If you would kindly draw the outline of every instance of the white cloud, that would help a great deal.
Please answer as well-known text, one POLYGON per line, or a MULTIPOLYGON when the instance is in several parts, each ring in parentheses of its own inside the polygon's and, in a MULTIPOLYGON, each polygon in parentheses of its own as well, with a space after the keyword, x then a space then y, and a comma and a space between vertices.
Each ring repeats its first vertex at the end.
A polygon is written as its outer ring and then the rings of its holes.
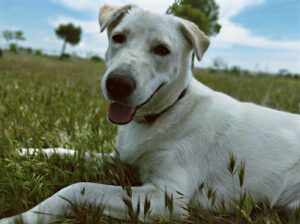
POLYGON ((86 46, 85 42, 81 41, 78 46, 79 48, 84 49, 86 48, 86 46))
POLYGON ((220 7, 220 18, 225 19, 229 19, 236 15, 249 6, 252 5, 262 4, 265 0, 216 0, 217 3, 220 7))
POLYGON ((61 4, 68 8, 75 10, 85 10, 92 11, 100 8, 100 1, 90 0, 52 0, 52 2, 61 4))
POLYGON ((61 24, 72 23, 77 26, 80 26, 83 30, 84 33, 92 34, 99 33, 100 31, 99 25, 96 17, 94 20, 81 20, 70 17, 63 16, 59 16, 55 19, 51 19, 49 20, 50 24, 54 27, 58 27, 61 24))
POLYGON ((0 26, 0 29, 3 30, 8 30, 12 31, 21 30, 21 28, 17 26, 0 26))
POLYGON ((53 40, 48 36, 43 37, 41 38, 42 40, 43 41, 47 43, 51 42, 53 40))
POLYGON ((230 21, 231 18, 236 15, 242 11, 247 7, 251 5, 256 5, 261 4, 266 0, 216 0, 220 7, 220 23, 222 26, 220 33, 215 37, 211 37, 212 47, 228 48, 235 45, 250 46, 248 47, 271 49, 300 50, 300 40, 295 41, 277 40, 271 40, 265 37, 261 36, 254 35, 250 30, 245 28, 230 21))
POLYGON ((172 3, 173 5, 174 0, 145 0, 141 1, 137 0, 133 0, 130 2, 132 2, 137 5, 138 5, 142 8, 150 10, 156 12, 161 13, 165 13, 168 8, 172 3))
POLYGON ((298 41, 275 40, 271 40, 265 37, 261 36, 254 35, 251 31, 241 26, 235 24, 226 19, 221 20, 222 28, 220 33, 215 37, 211 37, 212 47, 228 48, 235 45, 249 46, 250 47, 268 49, 277 49, 296 50, 300 50, 300 40, 298 41))

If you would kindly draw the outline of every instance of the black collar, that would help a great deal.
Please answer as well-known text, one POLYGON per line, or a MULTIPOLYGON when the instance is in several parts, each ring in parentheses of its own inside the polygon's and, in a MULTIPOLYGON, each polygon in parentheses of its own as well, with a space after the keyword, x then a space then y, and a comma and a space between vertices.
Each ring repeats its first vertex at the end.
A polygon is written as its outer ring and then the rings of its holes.
POLYGON ((159 113, 157 114, 151 114, 144 116, 145 123, 152 123, 159 117, 173 106, 181 99, 184 97, 187 90, 187 88, 183 90, 175 102, 171 105, 159 113))

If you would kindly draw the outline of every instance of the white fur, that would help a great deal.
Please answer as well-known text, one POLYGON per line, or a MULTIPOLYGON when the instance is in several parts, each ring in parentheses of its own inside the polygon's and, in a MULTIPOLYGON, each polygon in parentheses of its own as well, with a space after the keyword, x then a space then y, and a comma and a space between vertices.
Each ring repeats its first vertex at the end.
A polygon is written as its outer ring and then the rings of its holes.
MULTIPOLYGON (((171 16, 157 15, 134 7, 108 35, 109 39, 114 32, 123 32, 125 28, 130 32, 127 37, 128 45, 116 46, 111 42, 106 56, 108 70, 103 78, 104 83, 110 71, 125 63, 131 63, 137 82, 137 89, 128 103, 132 106, 138 105, 147 99, 161 82, 166 82, 165 86, 154 96, 149 103, 140 108, 133 121, 126 125, 119 127, 116 146, 122 160, 139 168, 143 187, 132 187, 132 202, 135 209, 138 199, 142 200, 140 220, 144 220, 143 214, 144 200, 147 195, 151 198, 151 216, 170 214, 165 208, 164 191, 174 195, 174 205, 173 218, 182 218, 187 212, 182 208, 187 203, 200 202, 209 209, 219 210, 217 207, 210 208, 208 198, 197 190, 199 185, 204 182, 206 187, 212 187, 216 192, 216 202, 225 199, 227 204, 242 191, 250 192, 256 202, 262 202, 287 208, 294 208, 299 205, 300 197, 300 116, 263 107, 250 103, 242 103, 224 94, 212 90, 194 79, 190 70, 190 52, 191 48, 178 27, 178 23, 184 21, 171 16), (230 155, 235 155, 238 163, 245 161, 245 184, 240 188, 237 175, 233 178, 226 168, 230 155), (171 50, 172 54, 164 58, 149 54, 149 49, 155 39, 166 42, 171 50), (175 102, 179 94, 188 86, 185 96, 164 113, 153 123, 139 123, 145 114, 159 112, 175 102)), ((44 215, 36 215, 33 211, 56 214, 68 206, 67 202, 61 199, 60 195, 74 202, 105 203, 104 213, 113 217, 121 219, 126 219, 126 208, 120 198, 125 194, 121 187, 90 183, 77 183, 65 188, 32 209, 22 214, 23 220, 33 223, 39 220, 45 222, 55 217, 44 215), (86 190, 84 196, 80 193, 83 188, 86 190)), ((0 220, 0 224, 9 223, 13 218, 0 220)), ((102 84, 103 91, 106 96, 105 84, 102 84)), ((58 152, 65 153, 64 149, 58 152)))
MULTIPOLYGON (((62 157, 66 155, 73 156, 74 156, 77 158, 80 156, 78 152, 78 151, 70 149, 60 148, 45 148, 41 150, 40 150, 33 148, 22 148, 19 153, 21 156, 30 155, 37 155, 38 153, 42 153, 49 157, 55 154, 60 156, 62 157)), ((84 157, 86 160, 90 160, 94 158, 97 159, 98 157, 98 159, 102 157, 102 153, 98 153, 84 152, 84 157)), ((113 152, 111 153, 106 155, 114 157, 115 156, 115 152, 113 152)))

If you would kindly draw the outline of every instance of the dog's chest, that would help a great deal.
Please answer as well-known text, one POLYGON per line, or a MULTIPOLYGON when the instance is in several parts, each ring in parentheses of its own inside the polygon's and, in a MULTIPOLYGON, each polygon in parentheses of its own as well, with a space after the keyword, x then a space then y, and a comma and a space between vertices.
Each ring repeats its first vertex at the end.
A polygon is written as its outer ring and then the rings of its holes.
POLYGON ((127 163, 132 164, 138 163, 137 159, 139 160, 147 154, 155 152, 164 142, 162 136, 152 131, 152 132, 145 126, 138 125, 134 124, 130 124, 125 127, 120 127, 118 133, 116 141, 116 147, 120 155, 121 160, 127 163))
POLYGON ((161 153, 161 151, 173 151, 175 148, 184 151, 188 147, 193 148, 198 147, 199 136, 195 131, 197 124, 183 115, 186 113, 182 113, 182 107, 190 113, 189 109, 186 105, 180 106, 180 102, 174 107, 160 117, 152 124, 140 124, 135 122, 131 122, 127 125, 123 126, 119 126, 118 133, 116 140, 116 147, 120 155, 121 160, 132 165, 139 162, 139 160, 145 157, 154 156, 154 154, 161 153), (193 146, 191 142, 197 142, 193 146))

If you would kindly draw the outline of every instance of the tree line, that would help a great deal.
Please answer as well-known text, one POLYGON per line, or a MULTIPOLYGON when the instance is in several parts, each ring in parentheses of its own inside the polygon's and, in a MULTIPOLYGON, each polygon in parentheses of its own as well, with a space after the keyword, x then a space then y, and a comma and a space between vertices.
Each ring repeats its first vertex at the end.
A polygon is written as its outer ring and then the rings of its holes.
POLYGON ((18 48, 18 42, 20 41, 24 41, 25 39, 23 32, 24 31, 19 30, 13 31, 8 30, 4 30, 3 32, 2 30, 2 36, 6 41, 8 45, 11 41, 15 41, 15 43, 11 44, 10 45, 10 49, 15 52, 17 52, 18 48))

